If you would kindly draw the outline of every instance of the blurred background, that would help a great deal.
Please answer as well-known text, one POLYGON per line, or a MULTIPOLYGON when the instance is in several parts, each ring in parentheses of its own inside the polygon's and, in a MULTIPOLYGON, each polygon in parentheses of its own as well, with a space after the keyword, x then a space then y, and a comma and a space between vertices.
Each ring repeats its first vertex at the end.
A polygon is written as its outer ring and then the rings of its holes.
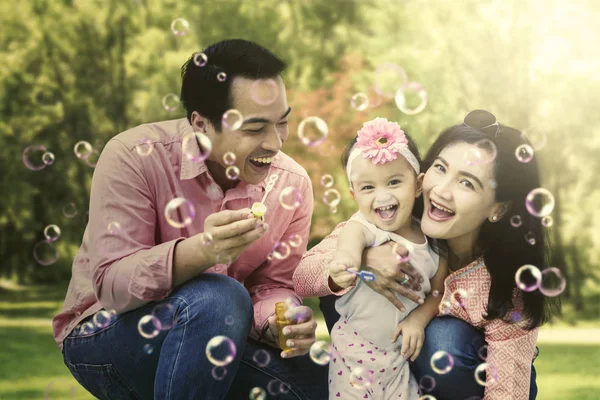
POLYGON ((283 149, 305 167, 313 180, 315 207, 310 244, 315 244, 355 211, 339 159, 344 147, 366 120, 379 116, 398 122, 417 142, 423 154, 443 128, 461 122, 467 112, 481 107, 495 114, 501 123, 523 130, 532 141, 545 189, 552 193, 556 202, 547 228, 552 247, 552 266, 559 268, 568 284, 561 296, 564 314, 540 330, 538 368, 539 399, 599 399, 600 385, 600 195, 597 178, 600 171, 600 51, 600 3, 592 1, 518 0, 499 1, 339 0, 206 0, 24 0, 0 2, 0 327, 0 399, 91 399, 69 374, 51 334, 51 318, 61 309, 74 258, 86 224, 91 179, 96 161, 105 143, 113 136, 140 123, 185 117, 176 97, 180 91, 180 66, 195 52, 218 40, 238 37, 255 41, 272 50, 290 65, 284 75, 291 107, 290 136, 283 149), (308 147, 296 136, 299 121, 313 115, 326 121, 329 134, 321 145, 308 147), (376 91, 399 80, 411 82, 401 96, 376 91), (85 158, 73 147, 82 140, 90 144, 85 158), (334 179, 332 184, 321 180, 327 173, 334 179), (45 241, 49 235, 55 240, 51 246, 45 241))

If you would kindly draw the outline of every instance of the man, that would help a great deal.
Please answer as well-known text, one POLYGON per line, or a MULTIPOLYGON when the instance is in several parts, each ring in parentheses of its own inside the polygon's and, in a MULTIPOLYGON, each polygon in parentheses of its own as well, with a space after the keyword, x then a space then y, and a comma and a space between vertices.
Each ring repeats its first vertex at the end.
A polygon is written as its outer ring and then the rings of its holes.
POLYGON ((281 75, 286 65, 268 50, 252 42, 237 39, 221 41, 203 50, 206 60, 192 57, 182 68, 181 98, 188 118, 141 125, 120 134, 107 143, 97 165, 92 181, 89 222, 74 267, 63 310, 53 320, 54 336, 75 379, 99 399, 244 399, 256 387, 290 400, 327 398, 327 369, 311 362, 307 354, 315 338, 316 325, 311 309, 303 305, 293 290, 292 276, 307 243, 313 206, 312 184, 304 168, 279 150, 288 135, 287 121, 290 112, 281 75), (291 304, 286 316, 293 322, 286 327, 288 351, 281 351, 274 312, 276 302, 291 304), (290 186, 303 197, 301 206, 280 204, 280 191, 290 186), (262 200, 274 175, 278 177, 263 203, 268 207, 263 221, 250 214, 251 205, 262 200), (242 114, 242 126, 227 116, 242 114), (238 111, 227 114, 222 124, 223 113, 231 109, 238 111), (276 245, 276 257, 268 257, 276 245))

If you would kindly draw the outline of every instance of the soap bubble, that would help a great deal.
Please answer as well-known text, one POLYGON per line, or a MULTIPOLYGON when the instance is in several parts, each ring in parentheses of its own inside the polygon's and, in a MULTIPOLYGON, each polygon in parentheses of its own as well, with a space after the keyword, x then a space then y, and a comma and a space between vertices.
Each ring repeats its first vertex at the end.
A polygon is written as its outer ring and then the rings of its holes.
POLYGON ((190 225, 193 221, 195 217, 195 207, 190 201, 182 197, 177 197, 169 201, 165 208, 164 214, 167 222, 174 228, 184 228, 190 225))
POLYGON ((189 22, 186 20, 182 18, 178 18, 174 20, 173 20, 171 24, 171 29, 172 33, 176 36, 183 36, 187 34, 189 30, 189 22))
POLYGON ((326 188, 330 188, 333 186, 334 182, 334 178, 332 175, 328 174, 324 174, 321 178, 320 181, 321 185, 325 187, 326 188))
POLYGON ((475 370, 474 374, 476 382, 480 385, 485 386, 490 383, 495 382, 497 378, 497 374, 491 366, 491 365, 486 362, 478 365, 475 370))
POLYGON ((208 359, 213 365, 220 366, 225 366, 229 364, 235 357, 237 352, 235 343, 228 337, 219 335, 212 338, 208 343, 206 347, 206 355, 208 359))
POLYGON ((78 141, 74 146, 74 152, 77 158, 81 159, 85 159, 89 157, 91 154, 93 149, 90 143, 86 141, 78 141))
POLYGON ((243 123, 243 116, 239 110, 233 109, 228 109, 223 115, 221 120, 223 126, 226 130, 233 131, 237 131, 242 127, 243 123))
POLYGON ((422 86, 422 85, 416 82, 408 82, 397 90, 395 97, 395 101, 396 105, 401 112, 408 115, 414 115, 419 113, 425 109, 428 99, 427 91, 422 86))
POLYGON ((143 348, 143 352, 148 355, 151 355, 153 353, 154 349, 152 345, 150 344, 144 344, 143 348))
POLYGON ((165 95, 162 100, 162 105, 165 110, 169 112, 173 112, 176 111, 179 106, 180 101, 179 97, 175 94, 174 93, 170 93, 170 94, 165 95))
POLYGON ((522 163, 526 163, 530 162, 533 158, 534 154, 534 151, 532 147, 527 144, 523 144, 519 146, 518 146, 515 151, 515 155, 518 161, 522 163))
POLYGON ((302 243, 302 238, 299 234, 293 233, 288 239, 288 243, 290 246, 295 248, 300 246, 302 243))
POLYGON ((440 375, 449 373, 452 369, 454 365, 454 361, 453 356, 449 353, 445 351, 440 350, 435 352, 432 356, 430 362, 431 367, 433 371, 440 375))
POLYGON ((494 143, 490 140, 486 139, 482 139, 471 146, 466 152, 464 158, 467 165, 473 166, 492 163, 496 159, 497 155, 497 149, 494 143))
POLYGON ((401 263, 405 263, 409 261, 412 255, 415 251, 415 247, 413 243, 400 237, 399 238, 400 242, 395 242, 392 249, 393 254, 397 261, 401 263))
POLYGON ((212 143, 209 137, 205 134, 201 132, 193 132, 184 136, 182 143, 182 150, 183 154, 187 157, 187 159, 197 163, 201 162, 207 159, 210 154, 212 150, 212 143))
POLYGON ((373 381, 373 373, 366 368, 357 366, 352 369, 350 377, 350 383, 353 388, 360 389, 365 389, 370 387, 373 381))
POLYGON ((46 152, 46 147, 42 145, 32 145, 25 148, 23 152, 22 157, 24 164, 27 168, 34 171, 38 171, 43 169, 48 165, 43 161, 43 157, 46 152))
POLYGON ((566 287, 566 281, 562 273, 559 269, 555 267, 544 269, 541 273, 541 281, 539 286, 539 290, 544 296, 554 297, 559 295, 563 292, 566 287))
POLYGON ((199 52, 194 54, 193 59, 194 64, 199 67, 204 67, 207 63, 208 59, 206 55, 202 52, 199 52))
POLYGON ((273 250, 273 255, 275 259, 281 260, 286 259, 291 253, 291 249, 289 245, 285 242, 277 242, 273 250))
POLYGON ((518 227, 522 225, 522 220, 520 215, 513 215, 510 219, 510 224, 514 227, 518 227))
POLYGON ((315 341, 311 346, 309 353, 310 357, 314 363, 321 365, 327 365, 331 358, 331 354, 332 350, 330 344, 324 341, 315 341))
POLYGON ((363 111, 368 108, 369 104, 369 100, 366 94, 361 92, 354 94, 351 99, 351 107, 358 111, 363 111))
POLYGON ((532 246, 536 244, 536 240, 535 236, 533 232, 529 232, 525 234, 525 240, 526 240, 528 244, 532 245, 532 246))
POLYGON ((536 188, 529 193, 526 198, 526 207, 530 214, 536 217, 544 217, 549 215, 553 210, 555 205, 555 201, 553 195, 547 190, 543 188, 536 188))
POLYGON ((240 171, 238 167, 233 165, 234 166, 229 166, 226 168, 225 173, 228 179, 231 180, 235 180, 239 179, 240 173, 240 171))
POLYGON ((526 292, 531 292, 539 288, 542 278, 542 274, 538 268, 533 265, 527 264, 520 267, 517 271, 515 275, 515 280, 518 288, 526 292))
POLYGON ((175 323, 175 305, 168 301, 166 302, 162 302, 157 304, 152 311, 152 315, 160 321, 161 330, 168 330, 172 328, 175 323))
POLYGON ((298 189, 292 186, 285 187, 280 193, 279 198, 280 203, 284 209, 289 210, 294 210, 300 206, 303 199, 302 192, 298 189))
POLYGON ((541 222, 544 227, 551 227, 553 224, 553 218, 550 216, 546 216, 541 219, 541 222))
POLYGON ((44 230, 44 236, 48 242, 53 242, 59 239, 61 235, 61 231, 59 227, 58 226, 54 224, 49 224, 51 225, 46 226, 44 230))
POLYGON ((153 149, 153 141, 148 138, 143 138, 136 144, 135 148, 138 155, 142 157, 146 157, 150 155, 152 153, 153 149))
POLYGON ((419 381, 419 385, 422 390, 426 392, 430 392, 434 389, 436 384, 435 380, 436 379, 431 376, 427 375, 423 375, 419 381))
POLYGON ((93 322, 98 329, 102 329, 106 327, 111 323, 112 319, 112 317, 111 313, 105 310, 101 310, 95 314, 93 318, 93 322))
POLYGON ((298 129, 298 136, 301 142, 305 145, 310 147, 314 147, 319 145, 327 138, 328 134, 328 127, 325 121, 318 117, 314 116, 303 119, 300 123, 298 129))
POLYGON ((225 82, 226 78, 227 80, 227 74, 225 72, 221 72, 217 74, 217 80, 220 82, 225 82))
POLYGON ((156 337, 160 333, 161 329, 161 324, 158 318, 152 315, 146 315, 139 319, 138 326, 138 331, 142 337, 148 339, 152 339, 156 337))
POLYGON ((262 368, 266 367, 270 362, 270 357, 269 353, 265 350, 260 349, 256 351, 255 351, 252 359, 255 364, 262 368))
POLYGON ((374 83, 376 92, 386 98, 394 98, 398 90, 408 82, 408 78, 404 69, 398 65, 389 63, 382 64, 376 69, 374 83))
POLYGON ((249 394, 249 399, 252 400, 265 400, 266 398, 266 393, 264 389, 260 387, 256 387, 252 388, 249 394))
POLYGON ((54 264, 58 260, 59 256, 59 252, 55 245, 47 240, 43 240, 36 243, 33 249, 33 257, 37 263, 43 266, 48 266, 54 264))
POLYGON ((225 165, 230 166, 234 165, 236 161, 236 155, 232 152, 226 152, 223 156, 223 161, 225 165))
POLYGON ((223 380, 227 373, 227 371, 225 367, 219 366, 214 366, 211 373, 215 380, 223 380))
POLYGON ((277 84, 274 79, 258 79, 253 82, 250 89, 252 98, 257 104, 262 105, 268 105, 273 103, 277 98, 279 94, 277 84))
POLYGON ((340 204, 341 200, 341 196, 339 192, 335 189, 331 188, 325 191, 322 198, 324 203, 331 208, 335 208, 340 204))
POLYGON ((45 152, 42 156, 42 162, 46 165, 51 165, 54 163, 55 159, 55 157, 53 153, 49 152, 45 152))

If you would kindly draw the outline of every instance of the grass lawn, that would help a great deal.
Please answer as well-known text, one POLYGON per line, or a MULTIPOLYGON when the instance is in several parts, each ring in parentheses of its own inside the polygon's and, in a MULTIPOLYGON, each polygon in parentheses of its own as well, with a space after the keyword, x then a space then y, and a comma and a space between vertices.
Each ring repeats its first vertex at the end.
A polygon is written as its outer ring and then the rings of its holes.
MULTIPOLYGON (((0 342, 2 346, 0 353, 0 400, 17 399, 93 399, 90 395, 73 379, 63 363, 61 354, 52 337, 51 318, 61 307, 66 287, 62 286, 49 287, 37 286, 23 290, 0 291, 0 342)), ((541 353, 535 363, 538 374, 539 400, 598 400, 600 396, 600 344, 581 344, 539 343, 541 353)), ((310 302, 311 307, 316 303, 310 302)))

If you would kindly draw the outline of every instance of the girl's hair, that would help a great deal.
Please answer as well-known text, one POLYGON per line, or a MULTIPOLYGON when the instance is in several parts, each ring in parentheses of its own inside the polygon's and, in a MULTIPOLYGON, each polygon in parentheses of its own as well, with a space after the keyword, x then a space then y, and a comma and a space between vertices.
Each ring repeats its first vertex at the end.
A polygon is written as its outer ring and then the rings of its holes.
POLYGON ((514 310, 513 295, 516 289, 515 274, 520 267, 526 264, 531 264, 543 271, 547 266, 548 246, 540 218, 532 216, 526 208, 525 199, 530 191, 540 187, 540 182, 537 164, 535 158, 526 163, 518 162, 515 152, 518 146, 529 143, 525 136, 515 129, 500 125, 498 132, 493 136, 480 130, 463 124, 450 127, 440 135, 430 148, 423 162, 423 171, 428 170, 443 149, 461 142, 473 144, 486 140, 483 144, 492 142, 496 149, 494 172, 496 188, 495 197, 496 202, 510 202, 510 210, 496 223, 485 220, 479 234, 478 244, 483 251, 484 262, 491 277, 491 283, 486 320, 501 318, 508 321, 513 321, 526 318, 530 321, 527 329, 532 329, 548 321, 551 316, 560 311, 560 304, 557 298, 547 298, 537 290, 531 292, 519 291, 523 302, 522 316, 516 318, 510 313, 514 310), (510 217, 518 214, 522 220, 522 225, 516 228, 511 225, 510 217), (530 244, 524 237, 529 232, 534 234, 535 244, 530 244))

